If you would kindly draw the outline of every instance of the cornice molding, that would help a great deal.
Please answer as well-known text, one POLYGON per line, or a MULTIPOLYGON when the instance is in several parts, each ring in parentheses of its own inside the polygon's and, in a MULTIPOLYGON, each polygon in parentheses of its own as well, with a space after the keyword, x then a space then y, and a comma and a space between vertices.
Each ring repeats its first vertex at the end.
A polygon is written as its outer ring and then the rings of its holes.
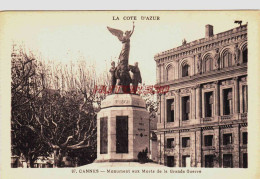
POLYGON ((155 61, 159 62, 159 63, 163 62, 167 62, 171 60, 178 60, 181 58, 185 58, 196 55, 200 53, 202 54, 207 52, 208 51, 213 50, 217 48, 220 49, 228 45, 235 44, 236 44, 242 41, 247 41, 247 28, 245 25, 244 27, 237 31, 236 29, 240 29, 238 28, 232 29, 228 31, 217 34, 213 37, 209 38, 205 38, 197 40, 194 41, 186 44, 187 45, 177 47, 160 53, 154 56, 155 61), (226 34, 224 35, 222 37, 222 34, 226 34))
POLYGON ((238 66, 234 66, 217 70, 211 71, 207 73, 199 74, 198 74, 191 76, 173 80, 171 81, 163 82, 155 85, 170 85, 170 90, 174 90, 174 89, 190 87, 197 86, 198 84, 202 84, 212 82, 219 81, 230 78, 231 79, 235 78, 233 77, 243 76, 247 75, 247 64, 243 64, 245 65, 238 66))
POLYGON ((247 127, 248 123, 241 121, 231 121, 233 122, 225 123, 220 123, 216 122, 208 124, 201 124, 191 125, 179 127, 166 128, 162 128, 155 130, 155 133, 161 133, 163 132, 168 133, 185 132, 197 131, 210 130, 223 129, 230 128, 234 128, 239 126, 243 127, 247 127))

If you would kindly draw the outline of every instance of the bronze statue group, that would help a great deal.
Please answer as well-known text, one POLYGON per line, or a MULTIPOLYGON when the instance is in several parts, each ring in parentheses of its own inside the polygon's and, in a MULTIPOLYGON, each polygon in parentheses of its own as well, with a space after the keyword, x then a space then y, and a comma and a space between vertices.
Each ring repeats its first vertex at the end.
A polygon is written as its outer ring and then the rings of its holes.
POLYGON ((111 64, 111 68, 110 71, 111 75, 111 79, 112 93, 129 93, 136 94, 138 86, 138 83, 142 83, 142 80, 140 71, 138 66, 138 62, 135 62, 135 65, 129 65, 128 63, 130 48, 130 38, 134 31, 135 26, 133 24, 133 27, 132 31, 127 31, 124 33, 120 30, 107 27, 110 32, 114 35, 118 37, 119 41, 123 44, 121 52, 119 56, 119 62, 117 66, 116 66, 114 60, 111 64), (121 87, 121 90, 116 90, 115 92, 116 87, 121 87), (130 70, 132 74, 132 77, 130 76, 130 70), (132 91, 131 88, 130 83, 131 85, 132 83, 132 91))

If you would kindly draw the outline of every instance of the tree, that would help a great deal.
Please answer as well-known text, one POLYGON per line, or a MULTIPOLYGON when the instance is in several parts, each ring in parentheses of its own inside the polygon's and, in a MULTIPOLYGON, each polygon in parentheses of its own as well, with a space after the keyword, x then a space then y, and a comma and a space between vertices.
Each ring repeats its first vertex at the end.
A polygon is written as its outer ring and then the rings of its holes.
POLYGON ((11 96, 12 94, 11 103, 12 107, 11 116, 11 126, 12 134, 11 132, 12 152, 13 155, 23 156, 25 158, 28 167, 33 167, 35 162, 39 156, 45 156, 49 155, 50 151, 49 146, 44 143, 31 128, 37 128, 39 127, 33 118, 33 114, 32 109, 35 104, 33 103, 37 100, 39 93, 40 95, 41 90, 37 88, 37 76, 36 72, 37 64, 32 54, 27 55, 22 48, 18 53, 12 53, 12 62, 11 73, 12 77, 11 90, 11 96))
POLYGON ((157 98, 159 97, 160 93, 152 86, 151 85, 145 86, 145 84, 141 84, 143 85, 138 88, 140 89, 139 92, 140 96, 145 100, 146 104, 146 108, 149 112, 150 118, 150 120, 154 119, 156 117, 156 113, 158 109, 158 105, 159 103, 157 98))
MULTIPOLYGON (((91 148, 96 145, 96 114, 99 109, 99 106, 105 94, 99 94, 95 93, 95 85, 104 81, 96 76, 95 69, 87 67, 85 62, 80 62, 76 69, 75 64, 61 68, 61 65, 51 65, 52 69, 48 67, 46 69, 42 68, 41 76, 42 84, 44 84, 44 89, 38 106, 35 110, 35 117, 36 121, 41 128, 38 132, 40 136, 54 151, 54 158, 55 156, 54 167, 61 167, 62 158, 67 154, 69 150, 74 150, 82 148, 91 148)), ((92 153, 96 153, 96 147, 94 152, 92 153)))
POLYGON ((157 128, 157 114, 159 102, 158 98, 161 94, 161 92, 157 90, 154 86, 145 86, 145 84, 144 84, 138 88, 140 89, 139 92, 140 96, 145 100, 146 104, 146 108, 149 112, 149 148, 148 152, 149 154, 151 153, 150 144, 151 140, 150 139, 150 135, 151 137, 154 133, 151 131, 154 130, 157 128))
MULTIPOLYGON (((31 68, 28 68, 28 72, 21 76, 21 72, 25 69, 24 67, 14 68, 12 72, 14 85, 12 83, 12 120, 14 126, 19 126, 22 134, 25 128, 29 130, 42 145, 54 152, 54 167, 61 167, 62 163, 63 157, 73 150, 84 149, 89 150, 90 159, 96 151, 96 115, 99 109, 102 99, 104 99, 106 94, 100 94, 95 92, 95 86, 108 83, 107 75, 104 72, 101 77, 96 74, 94 66, 88 66, 85 62, 81 61, 76 64, 65 65, 59 64, 49 61, 48 62, 33 58, 29 58, 26 64, 30 64, 31 68), (17 95, 19 90, 17 86, 21 86, 31 96, 26 96, 24 100, 20 101, 20 105, 16 105, 17 95), (20 112, 24 107, 25 103, 29 106, 26 115, 29 114, 29 118, 24 116, 16 117, 15 112, 16 108, 20 112), (24 76, 33 76, 25 83, 24 76)), ((25 142, 30 140, 30 136, 24 136, 25 142)), ((18 129, 13 127, 13 133, 17 133, 18 129)), ((13 145, 17 148, 21 148, 21 144, 13 145)), ((24 52, 22 56, 27 56, 24 52)))

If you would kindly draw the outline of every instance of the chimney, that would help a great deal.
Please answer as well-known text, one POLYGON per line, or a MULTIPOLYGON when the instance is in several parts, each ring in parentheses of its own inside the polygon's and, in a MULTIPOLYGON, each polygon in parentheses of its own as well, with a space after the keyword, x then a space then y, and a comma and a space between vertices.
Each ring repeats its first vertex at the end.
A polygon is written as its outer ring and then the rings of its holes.
POLYGON ((205 37, 208 38, 213 36, 214 35, 213 30, 213 26, 208 24, 205 26, 205 37))

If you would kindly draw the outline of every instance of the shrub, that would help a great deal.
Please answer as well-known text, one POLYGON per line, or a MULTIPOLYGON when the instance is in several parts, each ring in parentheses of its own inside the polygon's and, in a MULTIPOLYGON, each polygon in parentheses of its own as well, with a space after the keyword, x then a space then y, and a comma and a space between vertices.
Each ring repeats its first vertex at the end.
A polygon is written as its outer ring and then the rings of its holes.
POLYGON ((147 163, 149 160, 147 153, 148 155, 148 150, 146 147, 146 149, 141 151, 140 153, 139 151, 137 158, 138 156, 138 162, 143 163, 147 163))

